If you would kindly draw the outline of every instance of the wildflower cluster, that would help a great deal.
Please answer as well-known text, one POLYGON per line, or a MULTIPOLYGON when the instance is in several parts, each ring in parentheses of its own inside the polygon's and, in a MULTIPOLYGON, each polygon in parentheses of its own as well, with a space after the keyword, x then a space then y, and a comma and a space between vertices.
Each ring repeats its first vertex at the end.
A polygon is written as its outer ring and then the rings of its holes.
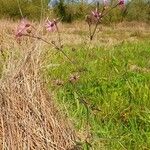
MULTIPOLYGON (((56 31, 57 35, 58 35, 58 39, 57 41, 53 41, 53 40, 50 42, 44 39, 40 36, 35 36, 33 32, 32 33, 32 29, 36 29, 30 22, 25 19, 22 19, 20 23, 17 28, 15 35, 16 39, 20 41, 20 38, 23 36, 27 36, 33 38, 35 38, 41 40, 46 43, 54 46, 55 48, 56 49, 62 52, 68 60, 74 64, 71 59, 67 56, 63 50, 63 46, 61 42, 62 41, 61 39, 58 25, 59 19, 55 19, 51 20, 47 19, 44 26, 47 31, 51 32, 56 31)), ((110 7, 109 6, 108 0, 104 0, 103 3, 103 7, 101 11, 100 12, 99 5, 97 5, 96 9, 92 11, 90 15, 87 15, 86 20, 89 26, 89 34, 90 40, 92 40, 96 32, 98 26, 102 21, 103 17, 105 17, 110 11, 118 6, 122 6, 126 3, 125 2, 124 0, 118 0, 118 1, 114 6, 110 7), (92 31, 92 26, 94 26, 93 30, 92 31)))

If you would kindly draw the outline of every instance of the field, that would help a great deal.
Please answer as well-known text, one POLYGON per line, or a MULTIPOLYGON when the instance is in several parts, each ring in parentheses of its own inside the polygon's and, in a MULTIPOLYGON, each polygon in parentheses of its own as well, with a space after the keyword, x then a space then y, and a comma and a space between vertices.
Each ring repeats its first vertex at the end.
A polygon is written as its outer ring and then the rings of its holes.
MULTIPOLYGON (((77 22, 70 24, 58 24, 63 45, 63 51, 65 55, 60 51, 38 39, 26 37, 22 37, 22 40, 20 44, 15 40, 14 33, 18 23, 10 20, 2 20, 0 23, 0 48, 1 52, 0 59, 0 71, 1 81, 10 76, 5 76, 9 71, 9 75, 14 74, 19 67, 18 62, 24 61, 24 57, 31 53, 31 61, 29 58, 29 67, 31 62, 36 70, 34 73, 41 79, 44 86, 50 94, 54 102, 63 116, 71 123, 77 137, 76 143, 85 150, 139 150, 150 150, 150 28, 149 24, 134 22, 125 22, 117 24, 112 24, 108 26, 104 25, 99 26, 99 27, 93 41, 89 41, 88 36, 88 29, 86 23, 77 22)), ((34 22, 33 24, 36 29, 34 35, 42 35, 42 37, 48 41, 57 41, 57 34, 54 32, 47 32, 42 28, 43 23, 34 22)), ((29 69, 28 75, 32 74, 29 69)), ((2 122, 1 120, 0 129, 2 128, 2 122)), ((28 87, 24 89, 28 90, 28 87)))

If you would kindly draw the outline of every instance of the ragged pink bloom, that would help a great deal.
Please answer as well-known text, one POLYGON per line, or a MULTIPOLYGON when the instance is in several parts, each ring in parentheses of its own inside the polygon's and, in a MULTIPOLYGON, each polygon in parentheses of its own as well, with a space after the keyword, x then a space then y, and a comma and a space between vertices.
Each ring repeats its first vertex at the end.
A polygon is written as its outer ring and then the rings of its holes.
POLYGON ((97 7, 95 11, 92 11, 92 15, 93 15, 95 19, 99 20, 101 16, 101 14, 97 9, 97 7))
POLYGON ((125 0, 119 0, 118 5, 124 5, 125 4, 125 0))
POLYGON ((45 24, 47 31, 54 31, 56 27, 56 21, 54 19, 53 21, 47 20, 46 22, 46 26, 45 24))
POLYGON ((23 33, 27 31, 27 30, 31 25, 30 24, 26 19, 22 19, 20 23, 17 28, 17 30, 15 34, 16 38, 20 38, 23 34, 23 33))

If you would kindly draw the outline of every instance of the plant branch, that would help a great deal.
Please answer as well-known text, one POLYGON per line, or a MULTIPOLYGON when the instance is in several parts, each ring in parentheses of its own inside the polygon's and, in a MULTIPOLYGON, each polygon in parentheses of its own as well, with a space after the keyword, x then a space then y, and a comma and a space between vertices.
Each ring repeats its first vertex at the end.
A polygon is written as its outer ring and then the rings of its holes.
MULTIPOLYGON (((95 25, 95 27, 92 33, 90 31, 90 41, 92 41, 95 34, 98 26, 101 21, 101 19, 105 16, 120 4, 118 3, 112 7, 105 13, 104 14, 105 10, 105 6, 103 7, 100 18, 98 19, 95 25)), ((91 28, 89 25, 89 30, 91 30, 91 28)))
POLYGON ((73 62, 62 49, 62 48, 57 46, 54 41, 50 42, 49 42, 46 40, 38 36, 31 35, 27 34, 22 34, 22 36, 25 36, 37 39, 42 41, 50 45, 53 45, 55 48, 56 49, 60 51, 73 65, 74 63, 73 62))

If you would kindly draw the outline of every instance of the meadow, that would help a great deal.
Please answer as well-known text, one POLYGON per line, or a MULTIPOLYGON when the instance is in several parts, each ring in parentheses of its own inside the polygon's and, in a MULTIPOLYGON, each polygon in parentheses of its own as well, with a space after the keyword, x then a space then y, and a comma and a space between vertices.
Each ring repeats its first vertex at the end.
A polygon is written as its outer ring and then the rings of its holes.
MULTIPOLYGON (((88 42, 82 43, 78 43, 80 46, 75 45, 73 50, 70 49, 71 44, 66 47, 66 52, 74 61, 74 65, 70 64, 67 60, 63 62, 64 58, 60 55, 56 55, 53 62, 60 65, 46 71, 47 75, 49 81, 57 81, 54 85, 49 83, 50 88, 55 94, 60 104, 65 107, 65 110, 74 121, 83 142, 84 142, 86 150, 88 142, 90 149, 98 150, 99 149, 150 149, 149 136, 149 109, 150 101, 149 79, 150 37, 149 26, 135 23, 126 24, 114 25, 108 27, 102 26, 96 38, 90 46, 88 42), (74 75, 74 81, 72 78, 74 75)), ((77 33, 71 33, 77 36, 83 36, 84 34, 83 30, 79 30, 75 27, 77 33)), ((75 42, 79 41, 73 40, 74 35, 70 35, 70 40, 75 42)), ((80 41, 79 37, 75 38, 80 41)))
MULTIPOLYGON (((77 137, 76 143, 81 149, 88 150, 146 150, 150 149, 150 25, 145 23, 131 22, 113 23, 109 25, 100 25, 92 42, 88 38, 88 33, 87 24, 83 22, 75 22, 71 24, 59 23, 60 34, 63 45, 63 50, 68 58, 67 58, 59 51, 52 46, 50 46, 42 41, 28 37, 22 37, 21 43, 17 43, 14 36, 14 33, 18 23, 10 20, 1 20, 0 25, 0 48, 1 52, 0 59, 0 76, 2 81, 11 76, 15 76, 15 72, 19 70, 21 64, 28 54, 32 56, 28 61, 29 64, 24 68, 23 76, 27 71, 26 82, 34 72, 27 67, 33 66, 36 70, 34 74, 42 79, 42 83, 50 94, 54 102, 58 107, 60 112, 66 118, 61 122, 67 122, 68 119, 71 123, 77 137)), ((38 23, 34 21, 34 25, 36 28, 35 35, 41 34, 47 41, 57 41, 57 34, 54 32, 47 32, 41 28, 44 23, 42 22, 38 23)), ((30 90, 27 84, 25 89, 30 91, 34 86, 34 82, 30 90)), ((0 128, 2 131, 2 115, 1 120, 0 128)), ((3 86, 2 84, 6 82, 1 82, 1 90, 3 86)), ((47 113, 49 108, 45 108, 47 113)), ((4 89, 7 89, 8 84, 4 89)), ((28 92, 33 96, 32 93, 28 92)))

